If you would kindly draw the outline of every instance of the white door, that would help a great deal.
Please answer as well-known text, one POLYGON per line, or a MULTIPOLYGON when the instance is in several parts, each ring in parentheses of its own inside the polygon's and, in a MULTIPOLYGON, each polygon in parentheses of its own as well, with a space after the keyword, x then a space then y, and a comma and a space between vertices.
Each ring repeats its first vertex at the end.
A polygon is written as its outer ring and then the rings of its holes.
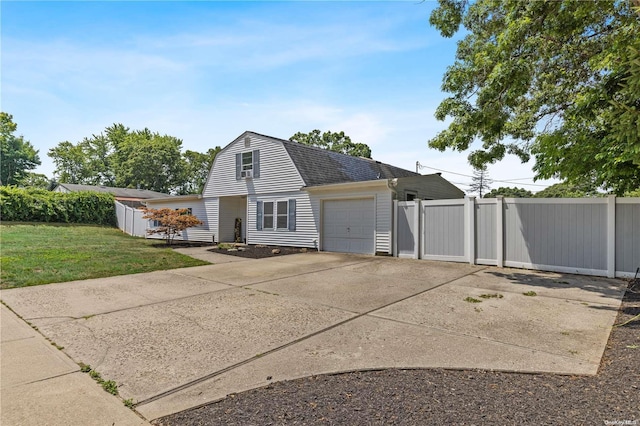
POLYGON ((375 254, 375 240, 374 236, 375 220, 374 199, 353 199, 351 200, 329 200, 323 202, 322 239, 322 250, 326 251, 356 253, 375 254))

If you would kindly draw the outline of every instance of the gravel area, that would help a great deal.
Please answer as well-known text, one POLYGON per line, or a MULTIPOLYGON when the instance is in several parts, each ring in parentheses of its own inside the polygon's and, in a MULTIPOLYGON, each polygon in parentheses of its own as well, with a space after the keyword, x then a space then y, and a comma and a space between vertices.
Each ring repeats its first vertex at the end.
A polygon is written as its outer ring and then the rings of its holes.
MULTIPOLYGON (((525 425, 640 425, 640 319, 613 329, 598 374, 594 377, 506 373, 485 371, 419 370, 388 370, 317 376, 273 384, 266 387, 228 396, 223 400, 156 420, 154 425, 236 425, 315 424, 397 424, 480 425, 485 424, 508 425, 512 424, 525 425)), ((627 291, 615 324, 622 324, 640 313, 640 294, 627 291)), ((640 284, 634 288, 640 292, 640 284)))

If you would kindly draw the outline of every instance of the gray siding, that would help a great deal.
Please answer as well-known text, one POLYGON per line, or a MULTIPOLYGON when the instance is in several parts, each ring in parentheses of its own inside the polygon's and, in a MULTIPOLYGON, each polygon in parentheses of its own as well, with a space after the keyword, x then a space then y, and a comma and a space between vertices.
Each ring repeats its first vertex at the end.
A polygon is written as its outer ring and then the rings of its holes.
POLYGON ((461 200, 461 203, 456 205, 432 205, 428 202, 423 204, 423 248, 422 257, 432 256, 461 257, 465 255, 464 244, 465 240, 464 235, 464 205, 461 200))
POLYGON ((251 134, 250 147, 245 147, 244 134, 228 145, 216 156, 205 188, 203 192, 203 197, 215 197, 241 195, 249 195, 275 193, 280 193, 298 190, 305 185, 282 143, 272 139, 251 134), (236 154, 255 150, 260 150, 260 177, 249 179, 236 179, 236 154))
POLYGON ((640 265, 640 201, 635 204, 628 204, 623 200, 619 200, 616 209, 616 271, 624 271, 633 273, 640 265))
MULTIPOLYGON (((476 212, 475 219, 476 240, 475 245, 476 259, 482 263, 487 263, 486 260, 495 260, 497 256, 497 206, 494 204, 481 204, 479 203, 475 205, 476 212)), ((491 262, 495 265, 495 261, 491 262)))
POLYGON ((417 198, 429 200, 446 199, 456 199, 464 197, 464 192, 440 176, 433 173, 433 175, 425 175, 410 177, 398 178, 396 189, 396 198, 400 201, 405 201, 406 197, 407 191, 417 193, 417 198))
POLYGON ((607 226, 606 216, 607 212, 606 204, 602 202, 576 204, 570 201, 563 203, 554 200, 548 203, 543 200, 532 202, 508 199, 505 203, 505 262, 522 263, 524 267, 529 264, 576 268, 590 270, 607 270, 606 246, 607 240, 606 232, 607 226))

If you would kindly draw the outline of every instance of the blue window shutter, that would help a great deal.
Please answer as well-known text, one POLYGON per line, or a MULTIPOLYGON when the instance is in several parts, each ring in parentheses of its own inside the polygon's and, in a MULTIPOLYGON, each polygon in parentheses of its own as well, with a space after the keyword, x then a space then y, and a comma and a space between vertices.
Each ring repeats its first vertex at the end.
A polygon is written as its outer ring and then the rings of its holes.
POLYGON ((240 180, 241 178, 241 172, 242 162, 241 153, 237 153, 235 159, 236 157, 236 180, 240 180))
POLYGON ((294 199, 289 199, 288 204, 288 213, 289 231, 295 231, 296 229, 296 200, 294 199))
POLYGON ((253 150, 253 156, 252 154, 253 160, 253 165, 252 170, 253 168, 253 177, 255 178, 259 178, 260 176, 260 161, 259 150, 253 150))
POLYGON ((261 201, 257 201, 256 206, 256 230, 262 230, 263 214, 263 202, 261 201))

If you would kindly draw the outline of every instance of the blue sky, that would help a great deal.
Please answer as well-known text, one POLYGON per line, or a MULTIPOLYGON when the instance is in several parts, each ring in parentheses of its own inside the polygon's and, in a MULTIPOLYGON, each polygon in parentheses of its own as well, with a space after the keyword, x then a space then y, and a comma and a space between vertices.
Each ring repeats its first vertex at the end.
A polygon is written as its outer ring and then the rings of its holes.
MULTIPOLYGON (((428 17, 436 2, 159 2, 32 2, 2 1, 2 95, 2 110, 13 115, 19 132, 39 150, 43 164, 37 171, 51 177, 55 168, 46 152, 63 140, 76 142, 118 122, 134 129, 146 128, 182 139, 184 148, 203 152, 217 145, 224 146, 247 129, 285 139, 300 131, 323 130, 344 131, 355 141, 368 144, 377 160, 414 170, 416 161, 431 167, 471 176, 466 153, 428 149, 427 141, 446 125, 432 117, 438 104, 446 95, 440 91, 443 72, 454 60, 455 40, 445 39, 429 26, 428 17)), ((501 180, 533 177, 531 166, 511 157, 489 167, 490 178, 501 180)), ((472 179, 446 172, 442 175, 464 189, 472 179)), ((539 181, 525 188, 536 191, 549 182, 539 181)), ((514 185, 495 181, 493 187, 514 185)), ((534 183, 529 179, 517 181, 523 185, 534 183)), ((434 169, 425 168, 422 173, 433 173, 434 169)))

